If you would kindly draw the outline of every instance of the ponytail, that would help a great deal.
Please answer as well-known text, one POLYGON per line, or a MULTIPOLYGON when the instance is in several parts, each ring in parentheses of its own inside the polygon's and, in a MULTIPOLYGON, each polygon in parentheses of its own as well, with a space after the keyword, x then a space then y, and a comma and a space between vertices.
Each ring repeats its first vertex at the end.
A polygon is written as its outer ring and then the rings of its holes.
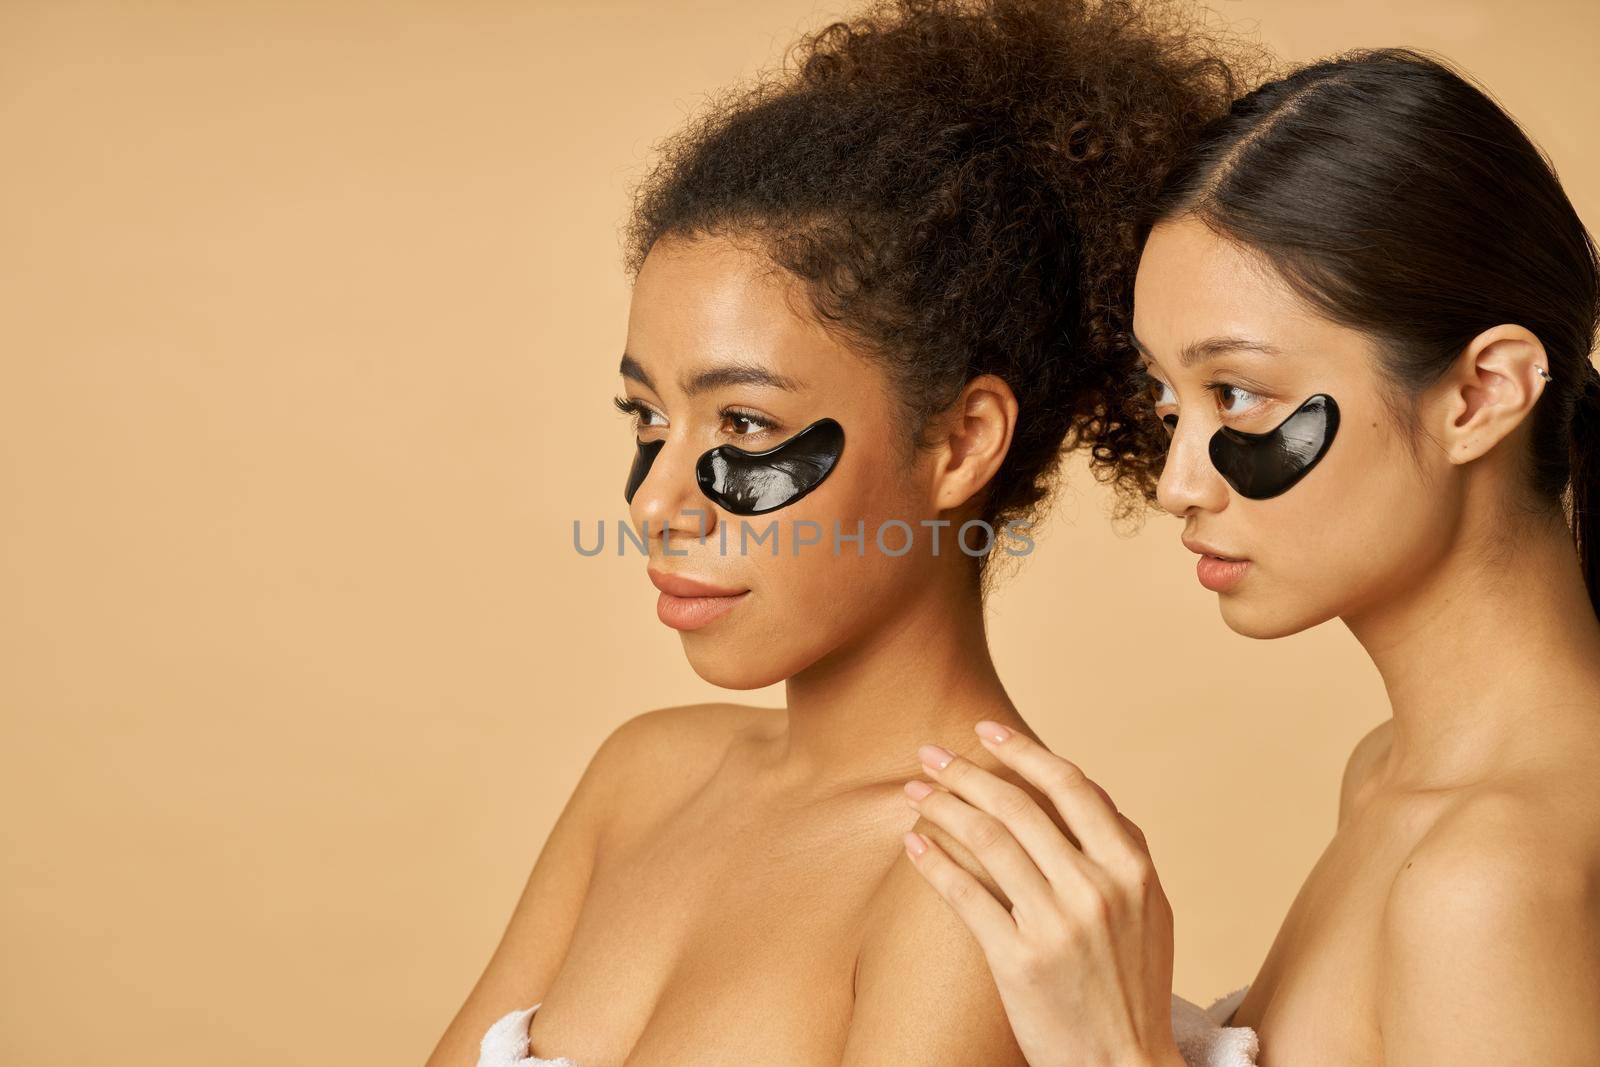
POLYGON ((1600 369, 1589 363, 1580 394, 1576 397, 1571 422, 1570 483, 1569 494, 1570 520, 1580 562, 1592 606, 1600 615, 1600 531, 1596 528, 1600 521, 1600 369))

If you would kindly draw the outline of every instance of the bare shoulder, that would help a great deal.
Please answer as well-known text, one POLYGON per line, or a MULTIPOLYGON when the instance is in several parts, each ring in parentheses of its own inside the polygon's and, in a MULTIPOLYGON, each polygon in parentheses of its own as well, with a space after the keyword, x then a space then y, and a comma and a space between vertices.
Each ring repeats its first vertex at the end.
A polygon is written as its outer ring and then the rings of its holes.
MULTIPOLYGON (((856 1002, 844 1064, 921 1062, 946 1064, 1024 1065, 1026 1061, 1017 1045, 982 948, 962 920, 925 879, 902 851, 885 875, 868 907, 857 965, 856 1002)), ((910 828, 933 840, 1008 908, 1010 904, 975 857, 938 825, 919 817, 910 828)), ((962 753, 986 769, 1035 792, 1012 771, 982 750, 962 753)))
POLYGON ((602 843, 647 818, 659 816, 673 796, 694 785, 697 775, 707 774, 740 730, 766 730, 782 712, 720 703, 661 708, 632 716, 612 731, 595 751, 542 846, 493 955, 428 1060, 428 1067, 462 1067, 476 1061, 481 1038, 489 1025, 509 1011, 540 1001, 559 972, 583 907, 602 843))
MULTIPOLYGON (((948 907, 909 861, 903 857, 887 874, 872 902, 874 911, 887 916, 898 916, 906 906, 948 907)), ((921 834, 937 845, 973 876, 1008 909, 1011 903, 973 853, 941 826, 920 815, 908 829, 921 834)), ((986 750, 974 747, 959 753, 963 758, 1001 779, 1022 789, 1047 813, 1060 824, 1054 806, 1035 786, 986 750)), ((965 926, 957 921, 956 925, 965 932, 965 926)))
POLYGON ((1553 725, 1538 747, 1509 761, 1500 772, 1471 786, 1457 790, 1408 855, 1392 891, 1402 898, 1427 893, 1431 885, 1448 887, 1452 895, 1510 890, 1519 886, 1549 894, 1577 892, 1600 873, 1600 777, 1593 772, 1600 759, 1600 719, 1593 726, 1581 722, 1581 729, 1553 725))
POLYGON ((660 708, 638 713, 617 726, 602 743, 591 762, 584 786, 598 794, 607 821, 621 813, 650 811, 700 783, 737 739, 782 729, 784 710, 727 703, 704 703, 660 708))
POLYGON ((1352 751, 1342 777, 1338 820, 1341 825, 1360 804, 1368 788, 1375 780, 1375 774, 1384 764, 1392 743, 1392 719, 1379 724, 1362 737, 1352 751))
POLYGON ((727 703, 703 703, 665 707, 638 713, 618 725, 602 744, 602 749, 610 749, 616 758, 647 762, 654 758, 668 763, 719 749, 740 733, 755 728, 781 728, 783 710, 727 703))
POLYGON ((1380 1007, 1387 1054, 1396 1062, 1600 1062, 1600 825, 1600 807, 1591 784, 1557 781, 1507 780, 1464 791, 1412 848, 1390 887, 1381 925, 1385 994, 1380 1007))
POLYGON ((1600 790, 1587 775, 1541 775, 1491 782, 1463 791, 1410 850, 1389 892, 1389 909, 1394 920, 1426 923, 1431 915, 1447 917, 1452 909, 1498 911, 1521 900, 1579 904, 1589 900, 1589 894, 1600 881, 1600 790))

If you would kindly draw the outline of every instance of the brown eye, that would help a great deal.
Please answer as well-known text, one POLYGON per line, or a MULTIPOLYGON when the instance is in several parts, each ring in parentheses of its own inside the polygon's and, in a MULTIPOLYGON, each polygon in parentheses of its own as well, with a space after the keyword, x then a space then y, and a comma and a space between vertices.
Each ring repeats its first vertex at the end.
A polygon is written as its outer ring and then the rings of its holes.
POLYGON ((633 399, 619 396, 613 398, 614 406, 621 412, 629 416, 632 429, 636 433, 646 428, 664 425, 665 419, 656 412, 633 399))
POLYGON ((1262 402, 1263 397, 1244 389, 1224 383, 1216 383, 1213 390, 1224 414, 1235 416, 1249 412, 1262 402))
POLYGON ((1176 394, 1164 381, 1152 375, 1149 378, 1149 390, 1152 401, 1158 407, 1175 405, 1177 401, 1176 394))
POLYGON ((749 436, 773 429, 773 424, 754 413, 730 409, 726 409, 720 412, 722 419, 722 432, 734 436, 749 436))

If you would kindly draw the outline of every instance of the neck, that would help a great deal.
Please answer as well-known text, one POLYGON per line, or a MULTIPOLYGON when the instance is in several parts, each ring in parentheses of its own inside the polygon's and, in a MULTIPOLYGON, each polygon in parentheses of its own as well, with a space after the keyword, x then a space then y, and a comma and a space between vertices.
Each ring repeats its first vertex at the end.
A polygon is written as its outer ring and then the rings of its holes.
POLYGON ((1344 620, 1381 672, 1393 710, 1392 746, 1382 779, 1405 787, 1445 788, 1477 781, 1550 745, 1565 727, 1589 728, 1600 693, 1600 631, 1568 529, 1559 518, 1533 520, 1514 540, 1467 537, 1401 595, 1344 620), (1494 551, 1473 550, 1473 545, 1504 544, 1494 551))
POLYGON ((786 682, 788 728, 779 739, 776 773, 790 781, 854 784, 918 775, 917 746, 931 742, 961 754, 982 750, 971 725, 986 718, 1027 729, 1001 683, 988 650, 981 595, 967 566, 940 567, 932 581, 920 584, 913 599, 870 627, 859 640, 838 649, 786 682))

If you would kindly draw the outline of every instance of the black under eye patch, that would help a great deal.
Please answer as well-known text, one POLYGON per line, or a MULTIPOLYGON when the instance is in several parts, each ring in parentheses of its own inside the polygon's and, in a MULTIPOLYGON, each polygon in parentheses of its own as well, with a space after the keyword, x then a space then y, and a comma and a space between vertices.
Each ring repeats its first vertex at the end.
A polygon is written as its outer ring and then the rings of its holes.
MULTIPOLYGON (((709 450, 696 461, 696 478, 703 494, 727 512, 743 515, 762 514, 794 503, 816 488, 831 473, 843 452, 844 434, 840 424, 829 417, 813 423, 773 448, 754 453, 726 444, 709 450)), ((665 442, 639 442, 625 489, 625 500, 630 503, 665 442)))
POLYGON ((835 466, 844 448, 844 433, 839 423, 828 417, 811 424, 773 448, 754 453, 729 445, 718 446, 701 455, 696 466, 697 481, 704 495, 728 512, 743 515, 762 514, 794 503, 819 486, 835 466))
POLYGON ((666 442, 658 440, 649 442, 643 441, 636 441, 636 452, 625 487, 625 501, 630 504, 638 489, 645 479, 655 459, 666 442))
POLYGON ((1281 494, 1291 488, 1311 470, 1328 451, 1339 425, 1339 409, 1331 396, 1318 394, 1311 397, 1276 427, 1263 433, 1247 433, 1228 427, 1220 427, 1210 439, 1209 450, 1212 463, 1225 480, 1242 496, 1251 499, 1267 499, 1281 494))

